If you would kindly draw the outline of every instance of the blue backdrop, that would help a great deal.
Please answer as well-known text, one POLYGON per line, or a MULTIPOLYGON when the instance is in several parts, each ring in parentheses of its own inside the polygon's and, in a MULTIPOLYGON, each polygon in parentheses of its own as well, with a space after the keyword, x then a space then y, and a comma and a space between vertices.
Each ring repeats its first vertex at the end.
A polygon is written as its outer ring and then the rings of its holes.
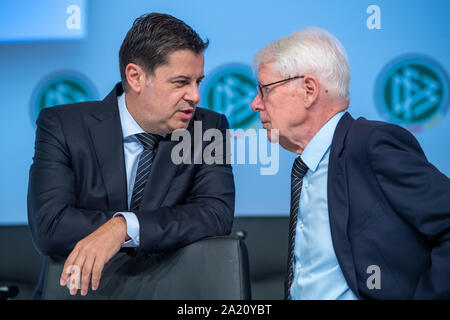
MULTIPOLYGON (((53 75, 73 75, 86 85, 80 91, 81 96, 102 99, 120 78, 118 64, 118 53, 121 42, 136 16, 153 11, 169 13, 188 22, 202 37, 210 39, 210 46, 206 52, 205 72, 208 77, 228 63, 251 66, 254 53, 267 43, 307 26, 319 26, 331 32, 343 43, 349 57, 352 78, 350 111, 354 117, 363 116, 370 119, 397 121, 392 116, 406 110, 405 103, 390 112, 383 109, 383 101, 392 101, 393 91, 377 91, 377 79, 380 90, 387 83, 400 83, 400 100, 423 93, 423 98, 418 107, 428 109, 435 107, 433 117, 409 118, 402 123, 411 129, 421 144, 429 160, 445 174, 450 176, 450 116, 446 111, 448 88, 446 75, 450 67, 450 23, 448 19, 450 1, 377 0, 373 1, 359 0, 336 1, 332 0, 224 1, 196 0, 191 1, 143 0, 101 0, 9 1, 1 0, 0 5, 0 82, 1 92, 0 121, 1 149, 0 166, 0 195, 1 199, 0 224, 27 223, 26 197, 29 167, 32 161, 35 130, 34 123, 41 97, 39 93, 53 75), (411 62, 408 69, 399 69, 395 79, 396 58, 411 54, 420 55, 423 59, 416 64, 411 62), (410 78, 405 74, 407 70, 419 71, 420 76, 410 78)), ((287 215, 289 211, 289 188, 290 170, 294 156, 280 148, 279 172, 274 175, 260 175, 260 165, 234 164, 237 193, 236 216, 287 215)), ((204 98, 200 104, 206 107, 204 98)))

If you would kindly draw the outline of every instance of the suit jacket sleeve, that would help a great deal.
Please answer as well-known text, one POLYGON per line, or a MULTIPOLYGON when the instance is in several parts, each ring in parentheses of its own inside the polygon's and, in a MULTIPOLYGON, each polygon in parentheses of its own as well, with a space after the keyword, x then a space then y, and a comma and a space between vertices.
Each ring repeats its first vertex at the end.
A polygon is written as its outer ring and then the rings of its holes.
POLYGON ((431 266, 422 276, 417 286, 414 299, 450 298, 450 180, 428 162, 417 140, 407 131, 400 127, 389 125, 384 125, 379 127, 372 132, 368 141, 367 150, 370 163, 374 171, 379 184, 390 204, 398 214, 408 222, 423 236, 427 239, 431 249, 431 266))
POLYGON ((78 241, 87 236, 112 217, 114 212, 110 212, 77 208, 76 191, 76 178, 71 166, 71 160, 65 140, 64 133, 57 112, 51 109, 44 109, 38 116, 35 145, 35 153, 30 170, 27 203, 28 201, 28 219, 35 246, 42 255, 65 255, 69 254, 78 241))
MULTIPOLYGON (((160 252, 175 249, 206 237, 213 236, 228 235, 231 231, 234 214, 235 188, 233 175, 231 166, 225 162, 226 152, 222 153, 224 158, 223 164, 200 164, 197 168, 192 186, 185 203, 170 207, 163 207, 150 211, 139 211, 135 212, 140 224, 140 245, 138 249, 138 255, 160 252)), ((227 119, 223 115, 218 118, 216 126, 222 132, 222 136, 226 137, 225 131, 229 128, 227 119)), ((223 143, 223 150, 225 150, 226 139, 223 143)))

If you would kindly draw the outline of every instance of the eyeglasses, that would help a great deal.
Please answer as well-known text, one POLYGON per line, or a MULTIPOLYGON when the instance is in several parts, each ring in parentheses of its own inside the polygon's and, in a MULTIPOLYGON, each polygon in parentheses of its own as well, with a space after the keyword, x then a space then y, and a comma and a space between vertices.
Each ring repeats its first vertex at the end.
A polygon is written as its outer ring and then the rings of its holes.
POLYGON ((289 81, 295 79, 302 78, 305 76, 303 75, 301 76, 296 76, 281 80, 264 85, 261 85, 259 82, 257 86, 256 85, 258 93, 260 96, 262 100, 264 98, 263 89, 270 86, 281 83, 289 81))

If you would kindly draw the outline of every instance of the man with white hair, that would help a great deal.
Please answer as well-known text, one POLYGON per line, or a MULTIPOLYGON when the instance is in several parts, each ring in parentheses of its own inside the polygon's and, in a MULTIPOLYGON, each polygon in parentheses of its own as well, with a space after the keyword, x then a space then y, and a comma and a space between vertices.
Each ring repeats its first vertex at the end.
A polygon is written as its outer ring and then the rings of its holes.
POLYGON ((293 165, 291 179, 291 202, 289 232, 289 254, 286 281, 286 299, 429 299, 450 297, 450 180, 428 162, 418 142, 407 130, 391 124, 359 118, 355 120, 348 112, 350 74, 345 51, 337 39, 326 31, 318 28, 309 28, 272 42, 255 55, 255 66, 258 71, 258 93, 252 103, 252 109, 259 114, 270 141, 278 140, 282 147, 298 155, 293 165))

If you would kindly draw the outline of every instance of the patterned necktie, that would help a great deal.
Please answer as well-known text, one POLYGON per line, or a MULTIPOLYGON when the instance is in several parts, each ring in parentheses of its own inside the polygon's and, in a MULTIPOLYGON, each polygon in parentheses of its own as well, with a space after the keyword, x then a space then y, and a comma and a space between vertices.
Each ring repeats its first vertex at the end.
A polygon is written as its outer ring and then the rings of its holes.
POLYGON ((286 299, 291 300, 290 290, 293 280, 294 276, 293 267, 295 258, 294 257, 294 247, 295 243, 296 227, 298 215, 299 203, 300 194, 302 186, 303 178, 306 173, 308 169, 307 165, 303 161, 299 155, 295 160, 292 168, 291 179, 291 200, 290 211, 289 234, 289 239, 288 266, 288 270, 286 282, 285 293, 286 299))
POLYGON ((158 135, 147 133, 140 133, 135 135, 141 143, 143 145, 144 149, 140 155, 134 185, 132 197, 130 205, 130 210, 132 211, 138 209, 142 198, 144 193, 144 189, 150 173, 150 169, 152 164, 157 146, 162 137, 158 135))

